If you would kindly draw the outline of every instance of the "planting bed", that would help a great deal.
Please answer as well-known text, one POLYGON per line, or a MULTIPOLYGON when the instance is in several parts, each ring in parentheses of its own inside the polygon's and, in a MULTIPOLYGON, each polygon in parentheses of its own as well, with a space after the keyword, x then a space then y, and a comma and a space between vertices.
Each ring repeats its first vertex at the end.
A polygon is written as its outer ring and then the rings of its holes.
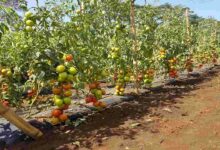
MULTIPOLYGON (((217 75, 220 70, 220 66, 207 66, 206 68, 198 70, 190 75, 182 74, 180 78, 175 80, 167 80, 165 84, 164 83, 158 84, 154 87, 146 89, 143 89, 141 95, 119 96, 108 96, 102 100, 108 104, 107 108, 101 111, 95 111, 95 108, 88 106, 73 106, 67 110, 68 115, 69 113, 71 121, 79 121, 80 117, 82 119, 86 117, 86 120, 81 123, 76 128, 72 126, 65 126, 61 125, 53 127, 50 123, 46 122, 46 116, 50 115, 51 110, 45 111, 43 113, 39 113, 32 116, 31 123, 45 132, 45 136, 38 142, 42 142, 49 136, 56 138, 59 142, 47 145, 52 148, 57 146, 57 144, 67 144, 63 141, 70 142, 66 138, 71 134, 71 140, 75 139, 76 140, 80 133, 82 135, 95 129, 94 128, 100 129, 105 128, 105 132, 107 132, 107 126, 114 128, 116 128, 125 121, 130 118, 130 120, 137 119, 144 116, 144 115, 149 116, 160 115, 156 112, 152 112, 152 108, 156 107, 160 108, 168 104, 176 103, 175 99, 182 96, 186 94, 192 90, 196 89, 197 85, 206 80, 217 75), (51 136, 55 133, 58 134, 62 134, 66 137, 62 140, 57 136, 51 136)), ((2 143, 6 142, 10 146, 17 144, 22 148, 22 143, 30 145, 36 145, 33 143, 39 143, 36 141, 32 141, 18 131, 14 126, 9 124, 5 121, 2 121, 1 133, 2 143)), ((79 139, 80 143, 85 143, 81 139, 83 139, 83 136, 79 139)), ((50 138, 51 142, 55 140, 50 138)), ((109 133, 111 130, 109 127, 109 133)), ((40 145, 39 149, 42 147, 40 145)))

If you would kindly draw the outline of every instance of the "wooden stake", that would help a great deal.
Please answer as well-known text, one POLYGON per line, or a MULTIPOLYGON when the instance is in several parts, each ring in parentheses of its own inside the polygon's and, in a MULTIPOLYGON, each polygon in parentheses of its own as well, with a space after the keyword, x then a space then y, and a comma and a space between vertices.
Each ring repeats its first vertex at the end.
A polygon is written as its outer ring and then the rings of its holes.
POLYGON ((216 20, 215 22, 214 35, 214 41, 216 45, 217 39, 217 34, 218 22, 216 20))
POLYGON ((187 45, 189 49, 191 55, 192 53, 190 43, 191 42, 190 33, 190 27, 189 14, 189 10, 187 7, 185 11, 186 25, 186 30, 187 38, 186 36, 187 40, 187 45))
POLYGON ((186 23, 186 27, 187 33, 188 39, 190 35, 190 29, 189 16, 189 9, 187 7, 185 11, 186 23))
POLYGON ((26 134, 31 137, 35 139, 36 139, 40 138, 43 134, 42 132, 28 123, 17 115, 14 111, 10 110, 10 108, 6 107, 4 107, 0 102, 0 115, 4 117, 6 119, 11 123, 13 124, 26 134))
MULTIPOLYGON (((130 5, 130 13, 131 29, 131 33, 133 41, 133 52, 136 53, 137 53, 137 43, 136 34, 135 19, 135 3, 134 5, 135 0, 131 0, 130 5)), ((137 58, 134 58, 134 62, 135 72, 136 79, 135 83, 136 93, 139 94, 139 87, 138 74, 139 70, 138 69, 138 65, 137 58)))

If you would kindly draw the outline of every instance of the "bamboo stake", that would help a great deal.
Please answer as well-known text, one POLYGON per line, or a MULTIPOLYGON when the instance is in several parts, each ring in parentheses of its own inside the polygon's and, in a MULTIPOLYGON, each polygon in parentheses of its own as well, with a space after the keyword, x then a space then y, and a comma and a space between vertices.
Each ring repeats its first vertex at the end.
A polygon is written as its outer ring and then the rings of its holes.
MULTIPOLYGON (((137 43, 136 34, 135 19, 135 3, 134 5, 135 0, 131 0, 130 5, 130 15, 131 27, 130 31, 131 29, 131 33, 133 41, 133 49, 134 53, 137 53, 138 49, 137 51, 137 43)), ((135 90, 136 94, 139 94, 139 88, 138 73, 138 64, 136 56, 134 59, 135 74, 136 78, 135 84, 136 92, 135 90)))
POLYGON ((4 107, 0 102, 0 115, 2 116, 21 130, 26 134, 35 139, 36 139, 40 138, 43 134, 42 132, 28 123, 16 114, 14 111, 10 110, 10 108, 6 107, 4 107))
POLYGON ((216 45, 217 39, 217 31, 218 23, 219 22, 215 21, 214 34, 214 41, 216 45))
POLYGON ((189 49, 190 53, 191 55, 192 53, 190 43, 191 40, 190 35, 190 27, 189 14, 189 10, 187 7, 185 11, 186 22, 186 26, 187 40, 187 45, 189 49))
POLYGON ((189 17, 189 9, 187 7, 185 13, 186 21, 186 25, 187 35, 189 39, 190 34, 190 30, 189 17))
POLYGON ((217 45, 219 48, 219 36, 218 27, 219 29, 218 25, 218 21, 216 21, 216 29, 215 27, 216 31, 216 39, 217 45))

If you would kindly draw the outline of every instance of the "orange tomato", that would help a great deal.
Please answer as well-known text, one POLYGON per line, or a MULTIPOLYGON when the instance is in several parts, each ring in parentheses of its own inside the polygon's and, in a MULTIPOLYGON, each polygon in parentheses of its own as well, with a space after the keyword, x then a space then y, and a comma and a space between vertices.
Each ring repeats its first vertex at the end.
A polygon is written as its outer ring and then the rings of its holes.
POLYGON ((65 121, 69 118, 68 117, 66 114, 61 114, 59 117, 60 121, 64 122, 65 121))
POLYGON ((72 84, 68 83, 64 84, 62 86, 64 90, 68 90, 72 88, 72 84))
POLYGON ((68 54, 68 56, 67 54, 65 60, 68 61, 68 62, 73 60, 73 58, 72 54, 68 54))
POLYGON ((54 109, 51 114, 52 114, 53 117, 59 117, 63 112, 59 109, 54 109))
POLYGON ((52 89, 53 93, 53 94, 58 95, 60 95, 62 91, 63 90, 59 87, 55 87, 52 89))
POLYGON ((96 102, 95 103, 94 101, 93 106, 98 107, 100 106, 100 102, 98 101, 96 102))
POLYGON ((105 102, 101 102, 100 101, 99 106, 103 108, 107 106, 105 102))

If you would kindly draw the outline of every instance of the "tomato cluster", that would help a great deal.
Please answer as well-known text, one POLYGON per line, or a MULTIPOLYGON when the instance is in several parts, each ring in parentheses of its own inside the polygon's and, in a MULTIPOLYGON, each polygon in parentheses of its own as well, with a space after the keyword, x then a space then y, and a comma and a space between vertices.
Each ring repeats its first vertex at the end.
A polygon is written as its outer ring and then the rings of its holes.
POLYGON ((35 23, 34 22, 32 18, 33 18, 33 16, 32 12, 29 11, 25 13, 25 18, 24 19, 26 26, 25 28, 27 32, 32 32, 34 29, 34 27, 33 27, 35 23))
POLYGON ((177 63, 177 59, 175 57, 173 58, 168 60, 168 64, 169 68, 168 67, 169 71, 169 76, 172 78, 177 78, 178 76, 178 72, 176 68, 177 63))
POLYGON ((116 88, 115 86, 116 90, 115 94, 117 95, 121 95, 120 96, 124 95, 125 87, 126 83, 130 81, 130 75, 126 73, 122 72, 124 71, 119 71, 119 72, 117 75, 116 73, 114 78, 116 82, 116 88))
POLYGON ((12 73, 11 69, 7 68, 1 68, 0 71, 1 84, 0 82, 1 86, 1 90, 0 88, 1 93, 1 97, 0 98, 2 102, 3 105, 5 106, 9 106, 9 101, 8 103, 7 98, 9 93, 8 92, 9 88, 9 84, 7 83, 9 83, 11 78, 12 78, 12 73))
POLYGON ((0 75, 4 78, 8 78, 12 77, 12 73, 11 69, 7 68, 2 68, 0 71, 0 75))
POLYGON ((101 89, 100 83, 98 82, 92 82, 94 83, 90 83, 89 86, 89 93, 86 97, 85 99, 86 103, 91 103, 94 105, 92 106, 98 107, 102 107, 100 108, 106 107, 106 104, 104 102, 98 101, 103 98, 101 97, 106 94, 105 90, 101 89))
POLYGON ((143 80, 144 84, 149 85, 151 85, 154 79, 154 73, 155 73, 154 69, 148 69, 145 73, 143 80))
POLYGON ((51 122, 54 124, 65 121, 68 119, 67 115, 63 113, 64 111, 64 110, 68 109, 68 108, 72 101, 73 87, 73 82, 75 77, 77 73, 77 69, 71 63, 71 62, 73 59, 72 55, 69 54, 64 56, 65 65, 61 64, 56 67, 56 72, 58 76, 56 80, 53 80, 53 87, 52 91, 54 95, 54 104, 59 108, 52 111, 52 115, 51 122))
POLYGON ((51 114, 52 118, 51 119, 51 123, 54 125, 56 125, 60 123, 61 122, 66 122, 64 121, 68 120, 68 116, 65 114, 64 114, 62 109, 54 109, 51 114))

